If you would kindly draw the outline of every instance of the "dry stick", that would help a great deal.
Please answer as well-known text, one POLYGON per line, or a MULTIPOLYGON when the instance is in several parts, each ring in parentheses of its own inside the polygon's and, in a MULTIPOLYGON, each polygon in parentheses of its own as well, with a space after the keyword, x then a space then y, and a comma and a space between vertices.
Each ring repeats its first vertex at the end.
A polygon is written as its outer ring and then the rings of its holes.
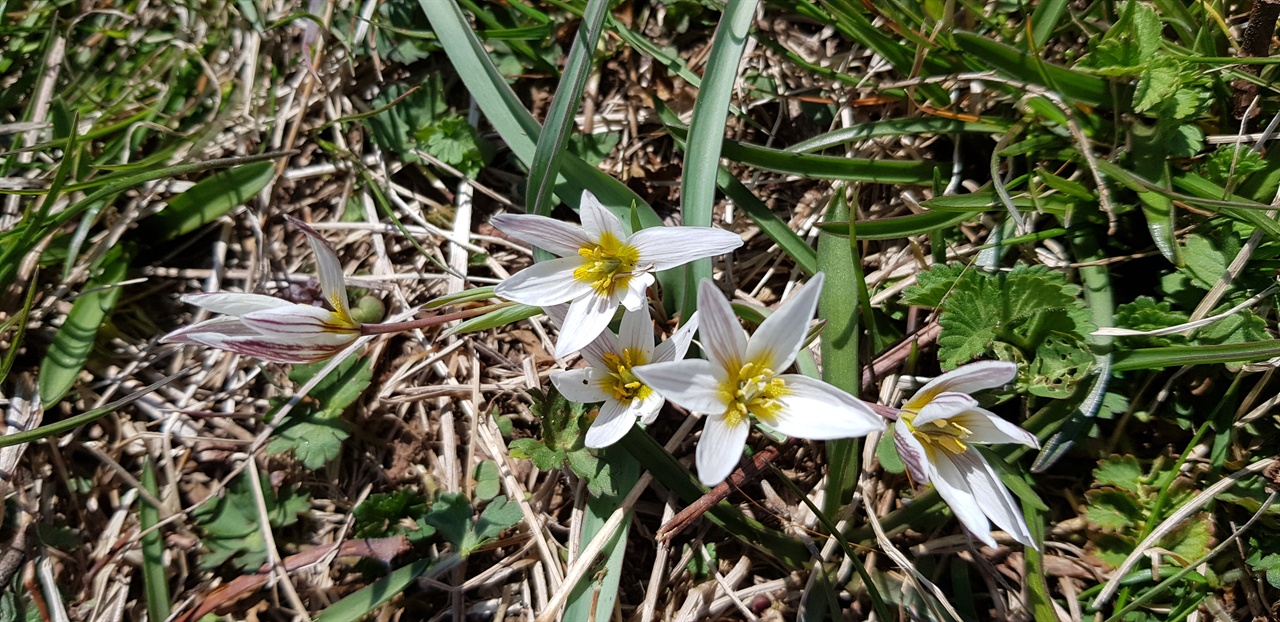
POLYGON ((272 573, 280 584, 291 605, 295 610, 295 620, 304 620, 309 622, 311 619, 285 567, 277 549, 270 523, 269 514, 261 484, 262 481, 258 471, 255 457, 250 455, 247 461, 247 473, 264 542, 264 546, 272 573))
MULTIPOLYGON (((1272 36, 1275 31, 1277 19, 1280 15, 1280 0, 1255 0, 1252 6, 1248 22, 1242 35, 1239 56, 1243 58, 1267 57, 1269 53, 1272 36)), ((1234 85, 1238 92, 1234 111, 1236 118, 1245 119, 1250 104, 1258 94, 1258 85, 1248 79, 1240 78, 1235 81, 1234 85)), ((1241 70, 1254 76, 1258 76, 1259 70, 1256 65, 1245 65, 1241 70)))
MULTIPOLYGON (((948 601, 944 593, 933 583, 924 576, 888 538, 870 502, 863 505, 881 550, 903 569, 907 571, 911 581, 917 584, 917 589, 924 588, 928 590, 954 620, 959 621, 963 619, 948 601)), ((864 499, 870 499, 874 497, 873 483, 863 473, 862 484, 864 499)))
MULTIPOLYGON (((767 464, 777 457, 780 452, 777 446, 770 445, 753 456, 751 463, 735 471, 723 482, 717 485, 662 526, 656 535, 656 539, 663 543, 668 542, 718 503, 728 497, 732 490, 755 480, 766 468, 767 464)), ((941 328, 934 320, 924 327, 880 356, 863 370, 862 386, 871 386, 877 379, 902 363, 914 348, 926 346, 935 340, 941 328)), ((898 410, 873 403, 866 404, 878 413, 890 420, 896 420, 898 410)), ((783 445, 790 446, 796 442, 792 438, 783 445)))
POLYGON ((1131 553, 1121 566, 1116 569, 1100 594, 1090 606, 1096 610, 1109 601, 1119 588, 1122 579, 1127 576, 1136 564, 1145 557, 1148 550, 1201 507, 1247 476, 1255 475, 1266 470, 1277 463, 1277 458, 1272 457, 1252 464, 1235 472, 1207 488, 1159 524, 1131 553))

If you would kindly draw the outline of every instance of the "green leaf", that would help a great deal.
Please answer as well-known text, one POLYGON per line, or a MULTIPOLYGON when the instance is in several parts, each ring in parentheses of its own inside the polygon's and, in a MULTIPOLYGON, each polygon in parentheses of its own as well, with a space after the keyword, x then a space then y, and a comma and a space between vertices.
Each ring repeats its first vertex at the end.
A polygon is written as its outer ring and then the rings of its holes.
POLYGON ((463 495, 456 493, 443 493, 432 503, 429 511, 425 517, 425 522, 436 528, 442 537, 453 545, 460 555, 464 555, 465 547, 468 543, 467 538, 471 531, 471 519, 473 511, 469 500, 463 495))
POLYGON ((1103 489, 1090 491, 1088 495, 1089 502, 1084 515, 1089 522, 1100 529, 1112 532, 1122 532, 1137 526, 1143 515, 1143 511, 1134 497, 1123 491, 1103 489))
POLYGON ((980 58, 1001 73, 1016 79, 1041 85, 1057 91, 1065 97, 1094 106, 1108 107, 1112 100, 1110 85, 1103 79, 1057 65, 1048 63, 1033 55, 993 39, 970 33, 955 33, 955 40, 962 50, 976 58, 980 58))
MULTIPOLYGON (((261 532, 256 502, 248 477, 242 474, 230 484, 224 496, 195 510, 192 515, 206 535, 202 542, 207 550, 200 561, 202 568, 213 568, 227 562, 240 569, 256 569, 266 561, 265 540, 261 532)), ((289 488, 273 488, 263 474, 261 485, 270 525, 274 528, 286 527, 297 522, 299 514, 309 509, 309 496, 289 488)))
POLYGON ((1140 493, 1143 480, 1143 473, 1136 457, 1129 455, 1110 457, 1099 462, 1099 466, 1093 472, 1096 487, 1113 487, 1124 490, 1136 495, 1140 493))
POLYGON ((100 327, 108 319, 116 304, 122 289, 114 285, 125 279, 132 254, 131 249, 124 245, 116 245, 107 251, 97 268, 98 274, 86 281, 84 293, 76 298, 65 320, 55 335, 40 365, 38 381, 41 398, 46 409, 59 402, 72 387, 88 359, 100 327))
POLYGON ((514 304, 483 315, 468 319, 443 332, 441 337, 463 334, 500 327, 544 313, 541 308, 529 305, 519 304, 514 304))
POLYGON ((903 304, 933 308, 939 308, 950 293, 956 282, 968 268, 960 264, 936 264, 928 270, 918 273, 916 277, 916 284, 908 287, 903 291, 902 300, 903 304))
POLYGON ((1206 179, 1214 183, 1222 185, 1237 185, 1250 175, 1266 169, 1268 165, 1262 153, 1241 145, 1230 144, 1221 146, 1210 155, 1202 166, 1202 172, 1206 179))
POLYGON ((290 421, 278 429, 267 447, 267 453, 274 455, 292 451, 297 459, 305 468, 313 470, 321 468, 337 457, 341 452, 343 442, 350 436, 345 422, 339 420, 317 419, 313 421, 298 420, 296 410, 290 421))
POLYGON ((275 164, 271 162, 257 162, 219 172, 198 182, 186 191, 170 200, 169 205, 146 220, 146 228, 156 232, 161 240, 169 240, 192 232, 214 221, 258 194, 275 177, 275 164))
MULTIPOLYGON (((729 106, 738 76, 738 69, 755 15, 759 0, 740 0, 727 4, 714 34, 703 77, 693 108, 685 154, 684 172, 681 178, 681 212, 685 226, 710 226, 715 199, 716 181, 729 106)), ((681 317, 689 318, 697 308, 695 283, 712 276, 710 257, 686 264, 683 294, 679 307, 681 317)))
POLYGON ((561 167, 561 158, 574 125, 574 120, 591 72, 593 55, 597 47, 609 4, 608 0, 588 0, 583 16, 573 40, 561 79, 554 93, 542 132, 539 136, 530 167, 526 207, 529 214, 549 215, 552 207, 551 198, 554 183, 561 167))
POLYGON ((1200 234, 1191 234, 1186 237, 1182 252, 1185 272, 1196 286, 1206 290, 1212 288, 1224 273, 1227 266, 1239 249, 1239 240, 1214 240, 1200 234))
POLYGON ((1190 563, 1207 555, 1213 543, 1212 522, 1207 515, 1201 513, 1186 520, 1160 542, 1160 546, 1167 549, 1185 563, 1190 563))
POLYGON ((354 533, 357 538, 379 538, 405 534, 411 542, 421 540, 436 534, 435 528, 425 522, 424 518, 427 513, 427 500, 423 495, 411 489, 403 488, 390 493, 373 493, 352 511, 355 519, 354 533), (412 527, 406 526, 406 522, 414 523, 412 527))
POLYGON ((897 425, 896 422, 890 424, 890 428, 882 434, 876 447, 876 456, 882 467, 887 471, 891 473, 900 474, 906 471, 905 465, 901 459, 893 439, 892 426, 897 425))
MULTIPOLYGON (((157 527, 160 520, 160 511, 145 498, 139 496, 139 526, 146 532, 142 535, 143 575, 148 618, 154 620, 166 620, 171 612, 171 606, 168 576, 164 563, 164 532, 157 527)), ((149 458, 145 461, 139 482, 143 488, 155 498, 160 494, 152 462, 149 458)))
POLYGON ((429 125, 418 130, 414 135, 422 144, 425 151, 455 168, 468 178, 475 178, 486 163, 482 152, 479 138, 475 130, 464 117, 457 115, 448 115, 429 125))
POLYGON ((500 535, 506 530, 518 524, 522 519, 522 512, 518 504, 510 501, 504 496, 498 496, 485 507, 476 523, 474 534, 474 542, 472 549, 500 535))
POLYGON ((499 468, 493 460, 483 460, 475 466, 473 477, 475 481, 474 494, 478 500, 489 500, 497 496, 501 488, 501 480, 499 468))
POLYGON ((410 93, 411 86, 401 82, 394 82, 383 85, 378 95, 369 102, 370 106, 380 111, 367 119, 374 142, 381 147, 411 161, 419 160, 411 152, 419 146, 415 134, 430 126, 448 111, 441 74, 434 74, 423 81, 410 93))

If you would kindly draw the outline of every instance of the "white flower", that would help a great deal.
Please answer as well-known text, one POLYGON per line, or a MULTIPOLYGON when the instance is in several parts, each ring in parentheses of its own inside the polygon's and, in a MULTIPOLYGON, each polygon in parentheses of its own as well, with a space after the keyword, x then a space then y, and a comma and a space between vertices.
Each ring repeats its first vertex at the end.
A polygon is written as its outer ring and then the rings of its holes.
POLYGON ((172 332, 162 338, 160 342, 199 344, 279 363, 301 363, 322 360, 334 355, 355 340, 361 334, 361 324, 351 316, 340 261, 330 246, 312 228, 292 217, 288 221, 306 235, 317 258, 319 280, 324 296, 333 310, 288 301, 261 294, 221 292, 185 295, 182 300, 217 313, 226 314, 172 332))
POLYGON ((544 307, 568 302, 569 307, 557 342, 555 356, 560 358, 579 350, 606 329, 619 303, 633 312, 645 303, 645 290, 654 280, 653 273, 679 266, 694 260, 726 253, 742 245, 741 237, 731 232, 703 227, 652 227, 627 236, 620 220, 605 209, 591 193, 584 191, 580 208, 581 227, 543 216, 502 214, 493 217, 492 224, 504 233, 559 255, 559 259, 540 262, 506 279, 495 288, 495 295, 521 303, 544 307))
MULTIPOLYGON (((698 317, 696 313, 668 339, 655 348, 651 316, 647 302, 637 311, 625 311, 618 336, 606 330, 581 350, 581 354, 591 367, 553 373, 550 378, 562 395, 571 400, 582 403, 602 403, 596 418, 586 433, 585 446, 595 448, 610 446, 625 435, 637 419, 647 425, 655 419, 665 400, 631 372, 634 367, 651 363, 680 360, 687 352, 697 327, 698 317)), ((563 306, 548 309, 548 314, 563 319, 563 306)))
POLYGON ((724 480, 739 461, 753 418, 786 435, 817 440, 860 437, 885 427, 883 419, 858 399, 822 381, 795 374, 778 374, 791 366, 803 344, 821 290, 823 275, 819 273, 789 301, 764 321, 748 341, 727 301, 710 279, 699 283, 698 298, 701 342, 710 360, 696 359, 654 364, 634 369, 633 374, 664 397, 692 411, 708 415, 697 450, 696 461, 699 477, 708 487, 724 480))
POLYGON ((1040 446, 1034 435, 980 407, 968 393, 1001 386, 1013 380, 1017 372, 1016 364, 1000 361, 978 361, 938 376, 921 388, 903 407, 894 429, 895 446, 913 478, 919 483, 932 483, 965 528, 986 545, 996 547, 988 520, 1027 547, 1036 547, 1019 507, 991 465, 972 445, 1017 443, 1033 447, 1040 446))

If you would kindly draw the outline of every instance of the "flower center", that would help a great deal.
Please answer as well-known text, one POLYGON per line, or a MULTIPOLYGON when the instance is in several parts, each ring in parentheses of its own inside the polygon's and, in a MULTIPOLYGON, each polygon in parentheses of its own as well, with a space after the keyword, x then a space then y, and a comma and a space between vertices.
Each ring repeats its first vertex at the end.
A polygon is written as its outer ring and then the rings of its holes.
POLYGON ((909 430, 923 445, 940 449, 954 455, 963 454, 969 447, 965 441, 973 432, 957 422, 947 419, 940 419, 927 422, 918 426, 914 425, 914 420, 917 413, 904 409, 900 414, 900 420, 906 424, 909 430))
POLYGON ((632 368, 648 363, 642 351, 624 348, 621 355, 614 353, 606 353, 603 358, 608 376, 602 383, 605 390, 611 393, 616 400, 624 404, 628 403, 634 399, 644 400, 652 394, 652 389, 640 381, 632 372, 632 368))
POLYGON ((756 419, 772 426, 782 405, 778 399, 790 393, 783 379, 776 377, 773 371, 767 368, 761 363, 751 362, 742 365, 735 373, 731 368, 729 376, 720 387, 720 397, 726 405, 725 423, 730 426, 738 426, 750 415, 754 415, 756 419))
POLYGON ((632 276, 639 261, 639 252, 636 248, 626 244, 609 232, 604 232, 596 244, 579 248, 579 254, 583 259, 583 263, 574 270, 574 277, 579 281, 590 283, 595 291, 602 296, 612 295, 618 287, 625 287, 632 276))

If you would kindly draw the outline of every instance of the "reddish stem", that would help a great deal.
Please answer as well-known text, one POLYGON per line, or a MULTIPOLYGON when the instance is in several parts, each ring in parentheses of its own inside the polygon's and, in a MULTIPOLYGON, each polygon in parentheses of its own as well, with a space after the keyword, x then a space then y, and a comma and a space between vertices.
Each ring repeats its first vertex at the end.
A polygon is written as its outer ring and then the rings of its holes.
POLYGON ((387 334, 434 326, 457 320, 466 319, 482 315, 508 306, 512 303, 500 303, 476 308, 401 322, 373 324, 363 324, 360 329, 360 334, 365 336, 387 334))

